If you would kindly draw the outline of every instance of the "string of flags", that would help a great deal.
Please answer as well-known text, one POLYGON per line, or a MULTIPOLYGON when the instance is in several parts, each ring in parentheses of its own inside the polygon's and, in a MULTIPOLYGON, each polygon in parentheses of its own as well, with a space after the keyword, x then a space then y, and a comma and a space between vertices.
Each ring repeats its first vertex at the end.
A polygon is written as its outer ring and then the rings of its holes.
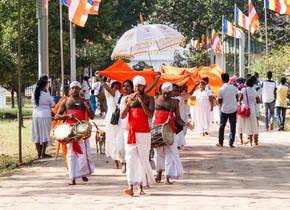
MULTIPOLYGON (((256 33, 260 29, 259 16, 251 0, 248 0, 248 17, 235 5, 235 11, 234 24, 227 20, 227 18, 223 16, 222 21, 222 31, 225 35, 233 37, 237 39, 241 39, 244 35, 242 29, 249 31, 252 34, 256 33)), ((193 41, 193 47, 198 50, 199 49, 205 48, 207 42, 208 43, 207 47, 213 49, 217 53, 222 53, 222 42, 217 31, 213 30, 211 34, 207 39, 203 33, 200 40, 200 37, 193 41), (206 41, 203 40, 208 40, 206 41)), ((268 9, 277 13, 286 15, 290 15, 290 0, 264 0, 264 9, 268 9)))

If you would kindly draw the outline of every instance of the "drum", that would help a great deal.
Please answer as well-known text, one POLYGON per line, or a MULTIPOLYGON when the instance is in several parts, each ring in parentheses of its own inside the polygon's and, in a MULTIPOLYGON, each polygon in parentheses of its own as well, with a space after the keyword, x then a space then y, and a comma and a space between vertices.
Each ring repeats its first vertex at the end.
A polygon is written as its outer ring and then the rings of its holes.
POLYGON ((174 142, 174 133, 171 127, 168 123, 166 123, 164 124, 153 127, 153 128, 151 131, 151 145, 154 149, 155 148, 167 145, 172 145, 174 142))
POLYGON ((73 127, 73 134, 77 137, 75 138, 82 139, 87 139, 91 136, 92 126, 90 123, 91 122, 85 121, 80 121, 76 123, 75 123, 73 127))
POLYGON ((71 141, 72 139, 72 128, 69 124, 65 123, 58 125, 54 128, 53 133, 53 138, 60 142, 65 143, 67 143, 71 141))

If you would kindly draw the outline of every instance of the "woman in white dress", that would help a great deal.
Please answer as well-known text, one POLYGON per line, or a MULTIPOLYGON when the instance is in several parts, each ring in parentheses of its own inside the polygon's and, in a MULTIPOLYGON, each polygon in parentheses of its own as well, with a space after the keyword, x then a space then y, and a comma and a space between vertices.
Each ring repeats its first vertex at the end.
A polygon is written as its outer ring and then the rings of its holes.
POLYGON ((213 110, 213 103, 212 92, 205 89, 207 84, 203 81, 201 81, 199 85, 199 90, 195 91, 191 99, 196 100, 195 110, 195 127, 197 132, 202 134, 203 136, 208 135, 210 124, 211 117, 211 113, 213 110))
POLYGON ((107 104, 108 110, 107 108, 107 112, 105 116, 105 128, 106 136, 105 153, 107 157, 111 157, 114 161, 114 168, 117 169, 119 168, 118 155, 118 136, 119 126, 117 125, 112 125, 111 122, 112 115, 115 111, 121 96, 120 90, 121 88, 121 83, 117 81, 112 81, 111 80, 110 85, 105 82, 101 78, 100 80, 103 87, 104 87, 107 104))
MULTIPOLYGON (((128 117, 127 117, 123 119, 121 117, 119 120, 119 125, 118 123, 119 128, 117 137, 118 145, 118 159, 122 164, 122 173, 126 173, 126 169, 125 152, 125 144, 124 133, 127 125, 128 119, 128 117)), ((133 83, 131 80, 127 80, 123 82, 123 90, 124 92, 120 102, 120 111, 124 110, 126 106, 126 101, 128 96, 134 92, 134 88, 133 83)))
POLYGON ((250 77, 246 82, 246 87, 243 88, 240 93, 240 98, 239 100, 241 105, 244 106, 248 105, 250 109, 250 116, 248 117, 243 117, 239 115, 238 116, 238 120, 237 125, 239 133, 240 139, 240 141, 243 146, 243 144, 245 145, 250 142, 251 146, 252 146, 253 139, 257 140, 259 131, 258 126, 257 116, 256 109, 256 105, 260 100, 258 95, 254 88, 253 89, 254 84, 254 80, 250 77), (248 136, 249 141, 245 142, 244 142, 243 138, 243 134, 249 135, 248 136))
POLYGON ((50 140, 50 133, 52 117, 51 115, 52 109, 53 108, 55 104, 53 99, 48 90, 49 83, 47 77, 41 77, 38 81, 36 87, 36 88, 32 97, 33 110, 32 119, 32 141, 35 143, 38 155, 38 158, 44 158, 51 157, 50 155, 46 154, 46 149, 47 145, 50 140))

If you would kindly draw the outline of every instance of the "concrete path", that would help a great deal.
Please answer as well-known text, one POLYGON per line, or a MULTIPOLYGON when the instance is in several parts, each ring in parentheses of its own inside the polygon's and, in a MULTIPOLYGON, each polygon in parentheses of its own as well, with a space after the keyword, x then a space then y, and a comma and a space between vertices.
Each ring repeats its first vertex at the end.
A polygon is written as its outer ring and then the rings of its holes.
MULTIPOLYGON (((122 193, 127 185, 126 178, 120 171, 112 169, 112 161, 106 162, 106 158, 102 155, 97 155, 93 148, 93 156, 96 166, 95 174, 89 178, 89 183, 83 183, 79 180, 76 186, 67 186, 68 178, 62 160, 48 160, 35 162, 32 166, 23 168, 12 176, 1 178, 0 185, 0 210, 15 209, 19 210, 34 209, 59 209, 63 210, 70 209, 98 209, 127 209, 142 209, 146 210, 157 209, 165 210, 170 209, 221 209, 225 210, 240 209, 280 209, 290 209, 290 132, 269 132, 260 134, 260 145, 256 147, 239 146, 233 150, 228 147, 220 148, 215 147, 217 139, 217 126, 213 126, 209 137, 203 137, 191 131, 187 136, 188 145, 180 152, 185 172, 183 179, 176 181, 174 185, 157 184, 147 190, 145 196, 128 197, 122 193)), ((98 121, 99 125, 103 121, 98 121)), ((91 144, 95 147, 92 140, 91 144)))

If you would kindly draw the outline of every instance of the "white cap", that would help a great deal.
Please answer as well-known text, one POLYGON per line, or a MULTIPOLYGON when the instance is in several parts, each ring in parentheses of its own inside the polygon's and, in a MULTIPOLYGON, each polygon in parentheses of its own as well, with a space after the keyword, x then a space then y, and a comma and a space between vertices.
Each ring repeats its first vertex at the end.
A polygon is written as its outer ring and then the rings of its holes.
POLYGON ((133 79, 133 83, 135 87, 136 86, 141 85, 146 86, 146 81, 144 77, 142 76, 137 75, 137 77, 136 75, 133 79))
POLYGON ((169 92, 173 91, 173 87, 172 83, 168 82, 166 82, 162 84, 161 89, 162 92, 169 92))
POLYGON ((70 84, 70 88, 77 87, 79 87, 81 89, 82 88, 81 84, 77 81, 72 81, 70 84))

